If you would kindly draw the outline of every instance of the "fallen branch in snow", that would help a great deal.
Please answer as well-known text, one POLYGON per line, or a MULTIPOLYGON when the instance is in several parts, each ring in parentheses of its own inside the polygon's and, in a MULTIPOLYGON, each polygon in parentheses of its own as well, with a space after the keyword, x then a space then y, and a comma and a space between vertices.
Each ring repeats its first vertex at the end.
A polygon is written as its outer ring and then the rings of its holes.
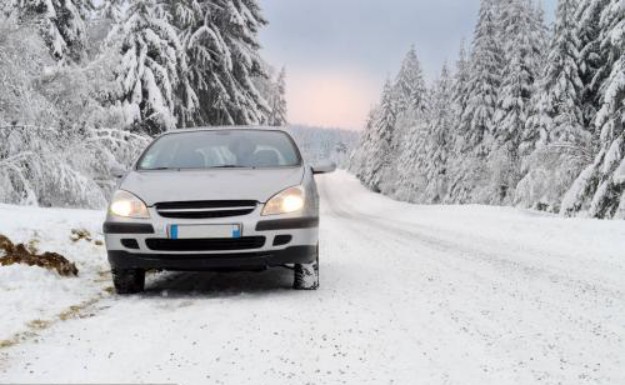
POLYGON ((89 231, 85 229, 72 229, 70 238, 73 242, 77 242, 82 239, 87 240, 85 241, 90 242, 92 241, 92 237, 89 231))
POLYGON ((42 254, 37 254, 37 251, 31 243, 29 246, 22 244, 15 245, 11 240, 0 234, 0 251, 4 251, 4 256, 0 258, 0 266, 6 266, 16 264, 26 264, 30 266, 37 266, 51 270, 56 270, 59 275, 64 276, 78 276, 78 271, 76 265, 68 260, 63 256, 57 253, 51 252, 46 252, 42 254))
POLYGON ((71 231, 71 235, 70 237, 71 241, 75 243, 81 240, 85 240, 87 242, 92 243, 97 246, 103 246, 103 243, 104 244, 102 240, 95 240, 94 238, 89 231, 83 228, 79 229, 72 229, 71 231))

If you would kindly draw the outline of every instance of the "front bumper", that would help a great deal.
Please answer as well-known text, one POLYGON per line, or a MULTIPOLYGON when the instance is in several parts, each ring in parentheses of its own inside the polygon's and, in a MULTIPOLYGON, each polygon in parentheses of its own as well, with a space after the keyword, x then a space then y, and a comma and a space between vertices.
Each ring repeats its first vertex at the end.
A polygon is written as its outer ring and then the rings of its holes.
POLYGON ((205 270, 216 269, 259 269, 287 264, 301 264, 312 263, 316 258, 319 220, 318 216, 306 217, 298 217, 268 218, 257 215, 216 219, 193 220, 185 219, 167 219, 153 215, 151 220, 129 220, 109 217, 103 227, 109 260, 113 269, 205 270), (200 247, 197 242, 189 240, 171 241, 168 235, 168 226, 175 224, 230 224, 241 224, 242 234, 239 240, 199 240, 200 247))
POLYGON ((316 246, 292 246, 285 249, 256 252, 217 254, 187 254, 183 255, 167 254, 139 254, 122 251, 108 251, 108 258, 112 269, 153 269, 179 271, 197 271, 219 269, 253 270, 289 264, 306 264, 315 262, 317 250, 316 246))

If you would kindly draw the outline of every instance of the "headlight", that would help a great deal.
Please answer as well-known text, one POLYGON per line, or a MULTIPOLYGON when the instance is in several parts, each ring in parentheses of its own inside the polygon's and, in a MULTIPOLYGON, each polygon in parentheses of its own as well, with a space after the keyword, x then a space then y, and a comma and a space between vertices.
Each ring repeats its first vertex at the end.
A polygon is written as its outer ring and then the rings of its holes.
POLYGON ((129 218, 146 219, 150 218, 150 216, 147 207, 144 202, 134 195, 126 191, 118 190, 114 195, 109 209, 110 213, 117 216, 129 218))
POLYGON ((294 213, 303 209, 305 204, 305 192, 302 186, 297 186, 286 189, 272 197, 266 204, 262 212, 262 216, 271 215, 294 213))

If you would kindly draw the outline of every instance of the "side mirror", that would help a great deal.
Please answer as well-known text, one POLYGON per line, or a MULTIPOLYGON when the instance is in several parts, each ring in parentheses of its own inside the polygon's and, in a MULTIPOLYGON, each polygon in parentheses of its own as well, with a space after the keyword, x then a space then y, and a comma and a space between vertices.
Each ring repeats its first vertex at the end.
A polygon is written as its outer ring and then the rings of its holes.
POLYGON ((335 163, 330 161, 322 161, 312 166, 313 174, 317 175, 322 174, 331 173, 335 171, 337 167, 335 163))
POLYGON ((118 179, 123 177, 126 175, 127 171, 127 170, 117 166, 113 166, 111 169, 111 175, 118 179))

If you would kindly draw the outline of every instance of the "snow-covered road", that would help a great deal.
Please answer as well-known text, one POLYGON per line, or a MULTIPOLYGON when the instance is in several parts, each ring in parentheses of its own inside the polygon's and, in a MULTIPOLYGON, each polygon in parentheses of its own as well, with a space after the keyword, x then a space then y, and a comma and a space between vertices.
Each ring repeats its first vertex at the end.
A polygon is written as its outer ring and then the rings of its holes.
POLYGON ((145 295, 129 297, 105 295, 77 311, 77 316, 24 335, 23 341, 0 350, 0 383, 104 383, 261 384, 595 384, 625 385, 625 223, 563 218, 506 208, 417 206, 400 203, 368 192, 344 172, 323 177, 320 184, 322 199, 321 289, 316 292, 291 291, 292 272, 281 269, 260 274, 169 273, 153 278, 145 295))

